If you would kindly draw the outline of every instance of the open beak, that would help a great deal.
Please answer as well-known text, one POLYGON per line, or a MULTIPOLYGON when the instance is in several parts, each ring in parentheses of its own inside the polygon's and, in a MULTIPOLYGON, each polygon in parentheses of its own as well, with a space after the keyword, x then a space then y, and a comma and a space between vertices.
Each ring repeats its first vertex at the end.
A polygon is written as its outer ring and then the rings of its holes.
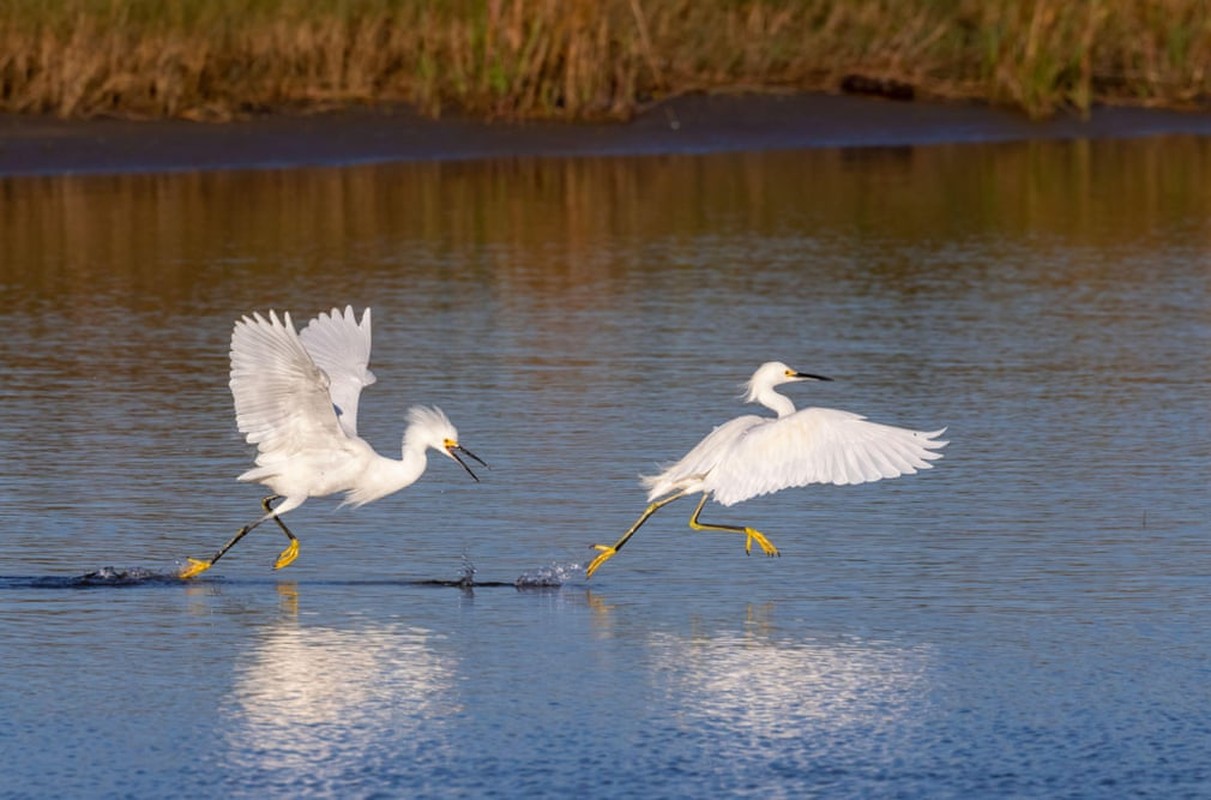
POLYGON ((798 380, 809 380, 828 381, 832 381, 833 379, 823 376, 813 374, 798 372, 797 371, 788 377, 798 380))
POLYGON ((446 445, 446 450, 450 457, 456 461, 478 483, 479 479, 467 464, 459 456, 460 453, 472 459, 481 465, 490 469, 486 463, 473 453, 456 443, 451 443, 446 445))

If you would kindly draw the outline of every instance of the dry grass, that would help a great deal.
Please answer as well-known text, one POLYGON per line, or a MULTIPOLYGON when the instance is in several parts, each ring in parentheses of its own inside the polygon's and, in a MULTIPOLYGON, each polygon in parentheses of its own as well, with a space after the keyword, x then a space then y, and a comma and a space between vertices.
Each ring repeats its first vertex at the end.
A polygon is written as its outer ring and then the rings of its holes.
POLYGON ((679 92, 747 89, 836 90, 850 74, 911 84, 919 96, 978 99, 1019 107, 1034 116, 1104 102, 1181 106, 1204 104, 1211 93, 1211 5, 1202 0, 607 0, 180 0, 9 0, 0 6, 0 110, 76 116, 107 115, 220 119, 265 109, 324 108, 356 103, 410 102, 435 115, 449 108, 492 117, 625 118, 651 100, 679 92))

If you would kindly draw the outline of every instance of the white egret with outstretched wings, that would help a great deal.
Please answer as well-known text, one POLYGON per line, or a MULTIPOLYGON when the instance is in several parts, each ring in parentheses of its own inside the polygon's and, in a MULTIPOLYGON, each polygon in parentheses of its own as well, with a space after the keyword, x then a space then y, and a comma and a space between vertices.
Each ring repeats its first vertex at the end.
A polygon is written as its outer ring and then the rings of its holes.
POLYGON ((275 568, 285 567, 298 557, 298 539, 279 518, 310 498, 345 492, 345 504, 360 506, 412 485, 425 471, 429 447, 448 456, 479 480, 459 455, 485 463, 460 445, 456 429, 439 408, 418 406, 409 409, 400 460, 381 456, 357 433, 357 410, 361 389, 376 382, 368 367, 371 339, 371 314, 367 308, 359 322, 348 305, 343 312, 336 308, 313 319, 301 333, 296 332, 288 311, 280 318, 272 309, 266 317, 257 312, 236 322, 232 333, 230 381, 238 428, 257 449, 256 466, 240 475, 238 480, 263 484, 274 492, 262 501, 264 514, 241 529, 208 560, 190 559, 179 575, 188 579, 208 569, 244 536, 265 521, 273 519, 291 542, 275 562, 275 568))
POLYGON ((774 390, 776 386, 789 382, 831 379, 794 370, 781 362, 767 362, 758 369, 747 384, 746 402, 758 402, 778 414, 776 419, 747 414, 716 427, 683 458, 667 467, 658 475, 641 478, 648 491, 649 506, 614 545, 593 545, 599 552, 585 569, 588 577, 615 555, 654 512, 678 498, 697 493, 703 494, 688 523, 692 529, 737 532, 746 536, 745 552, 749 553, 754 542, 770 557, 779 553, 764 535, 751 527, 701 523, 698 516, 709 497, 726 507, 754 497, 790 488, 819 483, 846 485, 897 477, 929 468, 947 442, 936 438, 946 431, 920 432, 872 422, 853 412, 822 408, 807 408, 797 411, 790 399, 774 390))

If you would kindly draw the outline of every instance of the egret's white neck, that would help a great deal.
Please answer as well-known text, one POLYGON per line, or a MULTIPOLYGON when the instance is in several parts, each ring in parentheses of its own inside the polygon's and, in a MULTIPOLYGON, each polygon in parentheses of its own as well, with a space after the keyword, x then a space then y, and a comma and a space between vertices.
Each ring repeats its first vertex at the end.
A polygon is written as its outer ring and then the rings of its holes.
POLYGON ((765 386, 751 390, 747 401, 760 403, 776 413, 779 418, 784 417, 795 412, 794 404, 789 398, 779 393, 772 386, 765 386))
POLYGON ((427 463, 427 445, 417 442, 405 432, 402 447, 402 460, 397 463, 397 478, 404 482, 398 488, 403 488, 419 479, 426 469, 427 463))
POLYGON ((346 502, 350 503, 356 507, 392 494, 416 482, 425 470, 427 461, 425 446, 409 446, 406 436, 401 460, 373 453, 371 462, 360 475, 357 487, 349 491, 346 502))

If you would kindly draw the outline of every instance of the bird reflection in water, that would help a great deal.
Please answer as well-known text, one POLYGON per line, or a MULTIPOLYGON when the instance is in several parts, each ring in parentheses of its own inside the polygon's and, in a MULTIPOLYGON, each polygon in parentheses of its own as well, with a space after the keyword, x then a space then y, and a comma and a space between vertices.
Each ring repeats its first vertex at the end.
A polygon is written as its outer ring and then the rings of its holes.
POLYGON ((283 614, 282 619, 262 632, 237 663, 232 690, 220 711, 231 721, 226 727, 229 749, 223 760, 234 768, 255 770, 273 784, 320 787, 359 768, 383 750, 417 738, 414 734, 424 725, 426 746, 440 748, 443 739, 434 728, 458 712, 454 697, 456 665, 452 658, 432 646, 438 636, 428 629, 402 624, 380 624, 347 628, 305 625, 297 622, 298 592, 294 584, 279 584, 283 614))
POLYGON ((720 632, 682 636, 665 632, 652 633, 648 643, 653 673, 663 675, 660 684, 677 697, 676 706, 686 710, 684 724, 690 728, 712 730, 761 739, 798 738, 809 734, 830 736, 835 741, 885 730, 912 728, 914 711, 924 703, 933 658, 929 647, 906 647, 892 643, 841 637, 824 640, 780 639, 771 625, 758 625, 756 631, 720 632))

